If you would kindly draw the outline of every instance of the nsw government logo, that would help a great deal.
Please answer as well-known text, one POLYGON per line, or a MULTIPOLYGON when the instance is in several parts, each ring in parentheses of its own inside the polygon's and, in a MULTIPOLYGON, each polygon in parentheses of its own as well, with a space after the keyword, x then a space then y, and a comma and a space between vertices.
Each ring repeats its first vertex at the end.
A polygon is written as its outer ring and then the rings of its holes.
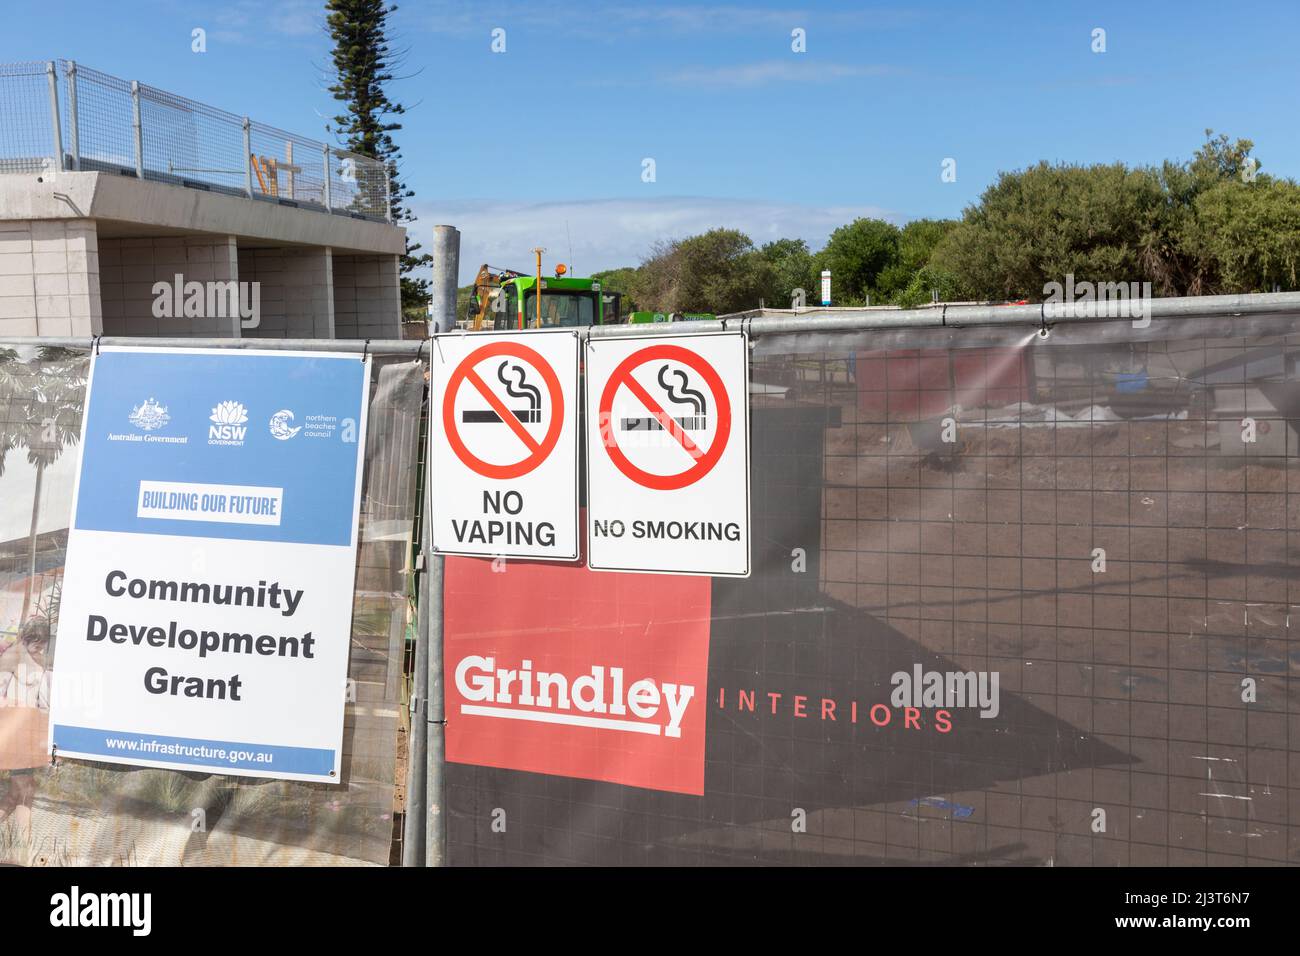
POLYGON ((131 424, 141 431, 152 432, 162 428, 167 425, 170 420, 167 408, 157 402, 154 398, 150 397, 143 403, 133 408, 128 418, 131 424))
POLYGON ((271 435, 278 440, 287 441, 293 438, 302 430, 302 426, 292 427, 295 417, 293 412, 289 410, 280 410, 273 415, 269 424, 269 430, 271 435))
POLYGON ((237 401, 223 401, 213 408, 210 417, 212 424, 209 429, 209 445, 243 446, 246 440, 248 416, 246 407, 237 401))

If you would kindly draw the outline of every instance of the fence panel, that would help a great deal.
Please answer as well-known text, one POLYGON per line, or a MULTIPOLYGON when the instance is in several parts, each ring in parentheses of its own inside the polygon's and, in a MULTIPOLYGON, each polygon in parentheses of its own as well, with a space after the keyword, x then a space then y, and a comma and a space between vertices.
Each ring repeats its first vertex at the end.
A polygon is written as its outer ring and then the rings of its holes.
POLYGON ((52 120, 48 88, 47 65, 43 62, 0 63, 0 116, 4 117, 3 149, 0 149, 0 174, 39 174, 53 163, 55 155, 52 120))
MULTIPOLYGON (((1290 500, 1300 446, 1300 318, 1280 317, 1064 325, 1050 333, 940 329, 760 338, 751 373, 754 572, 748 581, 597 573, 571 566, 447 559, 445 680, 515 694, 603 714, 630 713, 629 682, 650 678, 640 702, 665 703, 703 640, 708 660, 669 751, 672 771, 659 786, 623 786, 632 747, 624 730, 548 724, 549 748, 512 749, 517 719, 474 737, 460 733, 454 708, 447 713, 450 858, 454 864, 774 864, 1279 865, 1298 859, 1300 830, 1290 819, 1300 645, 1291 639, 1300 510, 1290 500), (702 763, 702 793, 674 782, 702 763)), ((662 706, 649 720, 668 733, 662 706)))
MULTIPOLYGON (((346 708, 343 785, 337 786, 125 767, 63 759, 54 766, 33 766, 11 719, 21 708, 0 708, 0 854, 0 862, 102 865, 389 863, 393 842, 398 728, 403 721, 403 667, 410 610, 410 540, 416 505, 414 480, 425 366, 420 362, 376 357, 373 376, 349 669, 357 699, 346 708)), ((57 619, 88 358, 83 351, 0 347, 0 677, 15 657, 20 624, 34 615, 57 619), (60 423, 54 441, 45 426, 51 419, 60 423)), ((285 688, 286 708, 293 709, 293 688, 285 688)))
POLYGON ((246 187, 246 169, 250 159, 245 155, 242 118, 231 113, 142 84, 140 92, 144 178, 165 182, 242 195, 246 187))
MULTIPOLYGON (((79 65, 76 72, 77 109, 65 108, 61 115, 65 148, 70 148, 72 123, 77 125, 81 170, 113 173, 132 176, 136 175, 136 154, 133 127, 133 103, 130 83, 113 76, 79 65)), ((72 80, 64 68, 65 91, 72 80)), ((66 91, 62 101, 70 103, 71 97, 66 91)))

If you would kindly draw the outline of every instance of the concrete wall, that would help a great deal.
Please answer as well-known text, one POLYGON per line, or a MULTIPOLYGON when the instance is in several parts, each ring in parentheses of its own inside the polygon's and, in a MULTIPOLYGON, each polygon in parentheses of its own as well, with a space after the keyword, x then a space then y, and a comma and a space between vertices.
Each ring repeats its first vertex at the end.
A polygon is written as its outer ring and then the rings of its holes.
POLYGON ((379 254, 401 255, 405 248, 405 229, 398 226, 205 191, 124 176, 93 172, 60 172, 41 183, 29 175, 0 175, 0 219, 36 220, 77 218, 135 224, 141 232, 159 234, 195 233, 236 236, 259 245, 324 246, 361 255, 379 254))
POLYGON ((401 334, 398 258, 405 247, 405 230, 398 226, 97 172, 60 172, 50 176, 0 175, 0 336, 89 336, 95 334, 152 336, 400 338, 401 334), (188 282, 258 281, 261 319, 257 328, 240 328, 237 317, 154 316, 154 283, 172 283, 177 272, 188 282))
POLYGON ((340 255, 336 253, 333 258, 333 286, 335 317, 335 336, 340 339, 374 338, 401 339, 401 317, 399 259, 394 255, 376 255, 372 256, 340 255))
POLYGON ((100 264, 95 223, 85 219, 47 220, 0 220, 0 335, 88 336, 100 333, 100 264))
POLYGON ((154 315, 154 284, 160 280, 172 286, 178 273, 183 277, 183 282, 236 281, 240 278, 235 237, 170 237, 103 239, 100 245, 100 284, 103 300, 103 334, 110 335, 177 336, 196 337, 238 337, 238 318, 215 316, 196 318, 179 315, 158 317, 154 315))
POLYGON ((242 328, 243 337, 290 338, 333 338, 334 311, 332 255, 329 248, 282 247, 238 250, 239 281, 257 283, 259 309, 258 326, 242 328))

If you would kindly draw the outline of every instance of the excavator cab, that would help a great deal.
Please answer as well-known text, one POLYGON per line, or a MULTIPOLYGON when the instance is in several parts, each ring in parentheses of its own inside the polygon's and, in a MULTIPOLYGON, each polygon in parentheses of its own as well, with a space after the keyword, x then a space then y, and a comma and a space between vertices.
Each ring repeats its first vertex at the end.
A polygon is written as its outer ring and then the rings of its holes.
POLYGON ((502 287, 504 298, 501 304, 502 312, 493 313, 506 323, 494 323, 494 327, 511 329, 554 328, 570 328, 606 324, 617 321, 618 298, 615 298, 612 314, 606 310, 607 297, 602 293, 600 282, 589 278, 543 277, 541 281, 541 317, 538 325, 537 278, 524 276, 508 280, 502 287))
POLYGON ((487 329, 506 331, 540 328, 572 328, 621 322, 621 293, 602 291, 600 280, 567 276, 562 265, 557 266, 557 275, 541 278, 541 312, 539 321, 537 298, 538 279, 518 272, 484 265, 480 270, 474 289, 474 295, 466 313, 467 327, 474 330, 487 329))
MULTIPOLYGON (((600 306, 600 294, 588 291, 553 291, 543 290, 541 328, 562 328, 598 325, 600 306)), ((524 295, 523 312, 526 327, 536 327, 537 306, 535 292, 529 289, 524 295)))

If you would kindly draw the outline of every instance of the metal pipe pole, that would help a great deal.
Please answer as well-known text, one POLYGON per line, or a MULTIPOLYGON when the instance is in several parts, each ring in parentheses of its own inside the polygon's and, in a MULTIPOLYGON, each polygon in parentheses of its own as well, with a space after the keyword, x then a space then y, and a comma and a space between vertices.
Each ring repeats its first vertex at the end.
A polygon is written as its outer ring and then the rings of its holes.
POLYGON ((390 173, 389 169, 386 164, 383 168, 384 174, 384 193, 385 199, 386 221, 391 224, 394 222, 392 212, 392 191, 390 173))
POLYGON ((536 281, 535 292, 536 314, 536 328, 542 328, 542 255, 546 250, 541 247, 537 247, 532 250, 536 256, 536 281))
POLYGON ((459 265, 460 233, 455 227, 448 225, 435 225, 433 232, 431 299, 430 333, 453 331, 456 326, 456 300, 459 265))
POLYGON ((324 204, 327 211, 332 211, 331 169, 330 152, 328 145, 322 145, 324 177, 324 190, 323 194, 324 204))
MULTIPOLYGON (((687 329, 676 323, 596 326, 579 330, 583 337, 680 335, 686 332, 706 332, 745 329, 752 337, 829 332, 866 331, 951 327, 1034 327, 1045 324, 1133 323, 1132 317, 1101 317, 1095 312, 1105 307, 1100 303, 1061 303, 1014 306, 991 305, 932 307, 917 309, 811 309, 750 311, 721 316, 713 321, 692 321, 687 329)), ((1155 298, 1146 301, 1151 319, 1171 319, 1225 317, 1300 311, 1300 291, 1206 296, 1155 298)))
POLYGON ((69 104, 70 139, 72 167, 75 172, 80 170, 79 122, 77 70, 75 61, 69 61, 67 68, 67 75, 69 104))
POLYGON ((410 726, 408 734, 406 810, 404 821, 402 867, 418 867, 424 864, 426 847, 427 739, 428 620, 427 555, 429 513, 426 470, 424 479, 425 485, 422 501, 421 531, 415 564, 417 575, 417 636, 410 707, 410 726))
MULTIPOLYGON (((438 867, 446 864, 445 707, 443 676, 444 641, 443 612, 445 561, 443 557, 433 553, 430 526, 426 519, 425 549, 427 568, 421 606, 423 621, 427 628, 427 700, 425 866, 438 867)), ((438 332, 454 330, 459 258, 460 233, 451 225, 436 225, 434 229, 433 276, 431 287, 431 327, 438 332)), ((425 493, 426 515, 432 514, 433 490, 430 482, 425 493)), ((429 435, 435 435, 437 417, 430 412, 429 435)))
POLYGON ((253 160, 251 148, 251 120, 245 116, 242 121, 243 147, 243 163, 245 182, 245 190, 246 198, 253 199, 252 180, 252 164, 253 160))
POLYGON ((65 336, 0 336, 0 342, 7 345, 77 349, 88 349, 97 343, 101 347, 146 347, 191 349, 208 348, 287 351, 317 351, 417 357, 427 349, 428 343, 424 340, 371 340, 277 339, 269 338, 259 339, 103 336, 97 339, 90 336, 73 337, 65 336))
POLYGON ((136 174, 138 179, 144 179, 142 117, 140 95, 140 84, 133 80, 131 84, 131 90, 133 109, 133 125, 136 174))
POLYGON ((443 556, 429 553, 425 592, 428 634, 426 777, 425 805, 428 811, 425 827, 425 865, 431 867, 446 866, 446 821, 445 740, 445 698, 443 680, 443 657, 444 641, 443 596, 445 577, 445 560, 443 556))
POLYGON ((61 125, 59 111, 57 74, 54 61, 47 61, 47 71, 52 127, 53 158, 55 170, 61 171, 65 170, 61 125))
MULTIPOLYGON (((1087 316, 1081 303, 1072 308, 1067 304, 1014 306, 955 306, 909 310, 900 309, 846 310, 842 313, 824 310, 767 310, 769 314, 739 313, 711 321, 595 326, 577 330, 583 338, 636 335, 649 336, 744 329, 753 337, 815 333, 833 331, 869 331, 951 327, 1037 327, 1044 321, 1049 324, 1131 323, 1132 319, 1106 319, 1087 316)), ((1151 319, 1201 319, 1300 313, 1300 291, 1193 297, 1154 298, 1148 301, 1151 319)), ((193 348, 229 348, 363 352, 367 347, 364 340, 178 338, 107 336, 98 340, 102 346, 193 348)), ((0 336, 0 343, 80 349, 91 346, 91 337, 0 336)), ((427 345, 423 340, 374 340, 367 346, 371 353, 417 356, 427 345)))

